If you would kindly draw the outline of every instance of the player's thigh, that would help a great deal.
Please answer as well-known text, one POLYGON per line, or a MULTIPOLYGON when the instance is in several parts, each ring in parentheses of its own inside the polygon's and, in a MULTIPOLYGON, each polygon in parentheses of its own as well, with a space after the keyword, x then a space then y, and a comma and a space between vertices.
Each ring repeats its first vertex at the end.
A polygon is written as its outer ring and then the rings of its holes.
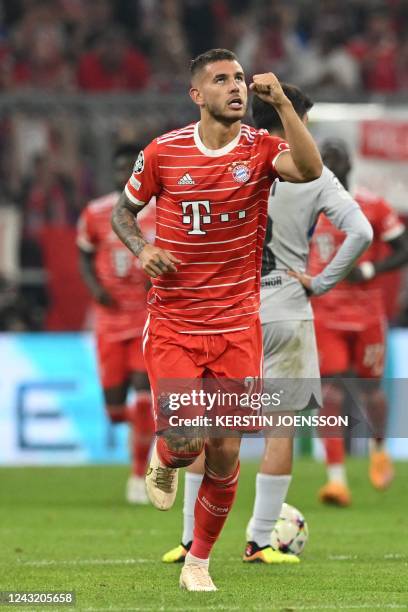
POLYGON ((225 334, 214 335, 213 339, 215 344, 219 343, 223 350, 219 351, 216 357, 207 367, 215 378, 223 377, 231 379, 240 379, 260 377, 262 373, 263 354, 262 331, 260 321, 256 320, 249 329, 237 332, 233 332, 225 334))
POLYGON ((318 351, 321 377, 330 377, 340 373, 346 373, 350 368, 352 360, 350 353, 348 341, 346 335, 343 331, 329 328, 320 322, 315 322, 315 328, 318 351))
POLYGON ((317 348, 313 321, 280 321, 267 323, 262 326, 264 354, 264 378, 320 378, 317 348))
MULTIPOLYGON (((302 410, 308 407, 315 407, 322 404, 320 375, 317 348, 313 320, 299 320, 270 322, 263 325, 264 361, 264 390, 270 394, 278 392, 280 396, 280 403, 278 409, 282 411, 302 410)), ((264 412, 268 412, 271 408, 274 412, 277 408, 273 405, 269 410, 265 407, 264 412)))
MULTIPOLYGON (((153 401, 153 409, 157 430, 161 430, 169 423, 164 414, 167 409, 167 398, 170 393, 174 394, 189 393, 196 385, 196 381, 201 378, 204 368, 196 365, 189 353, 190 344, 199 341, 193 337, 175 332, 151 320, 144 330, 143 345, 143 353, 151 388, 153 401)), ((181 414, 181 409, 176 413, 181 414)))
POLYGON ((371 324, 367 325, 365 329, 355 335, 353 344, 354 350, 354 369, 357 375, 361 378, 378 378, 383 377, 385 361, 386 339, 386 327, 385 320, 379 319, 371 324))
POLYGON ((104 391, 105 401, 109 404, 118 404, 125 402, 128 384, 128 373, 126 363, 126 343, 122 341, 113 341, 107 338, 103 335, 97 335, 97 344, 96 342, 98 366, 101 383, 104 391))

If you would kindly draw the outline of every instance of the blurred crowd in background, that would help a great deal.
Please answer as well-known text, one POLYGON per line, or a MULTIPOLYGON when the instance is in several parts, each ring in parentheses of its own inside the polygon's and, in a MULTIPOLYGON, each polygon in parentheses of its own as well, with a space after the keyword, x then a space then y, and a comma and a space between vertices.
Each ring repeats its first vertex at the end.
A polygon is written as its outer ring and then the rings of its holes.
POLYGON ((190 58, 209 48, 221 46, 235 51, 248 75, 272 70, 282 79, 303 86, 315 99, 332 101, 400 99, 408 89, 408 0, 238 0, 0 0, 0 231, 7 235, 7 253, 16 250, 16 262, 10 261, 9 272, 0 276, 0 331, 81 329, 83 313, 70 311, 73 291, 77 305, 88 300, 75 275, 75 227, 80 210, 89 200, 110 188, 111 149, 119 140, 145 143, 157 134, 194 119, 193 109, 186 99, 190 58), (159 95, 183 96, 185 107, 158 108, 159 95), (137 104, 140 92, 153 101, 129 107, 129 93, 137 104))
POLYGON ((359 90, 374 93, 398 92, 408 89, 408 0, 402 0, 285 0, 1 0, 0 5, 0 87, 4 92, 36 88, 56 92, 94 92, 152 90, 178 90, 186 84, 186 68, 191 58, 206 49, 221 46, 236 51, 248 74, 272 70, 281 78, 314 88, 336 88, 341 93, 359 90))

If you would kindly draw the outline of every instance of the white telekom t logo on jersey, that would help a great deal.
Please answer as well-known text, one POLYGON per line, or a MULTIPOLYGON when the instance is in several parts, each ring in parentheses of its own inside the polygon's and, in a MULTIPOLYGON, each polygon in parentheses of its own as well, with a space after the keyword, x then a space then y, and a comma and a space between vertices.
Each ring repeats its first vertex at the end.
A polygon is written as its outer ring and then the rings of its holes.
POLYGON ((201 229, 201 224, 207 224, 211 223, 210 208, 210 201, 206 200, 200 201, 194 201, 182 202, 183 216, 183 224, 192 224, 192 229, 187 234, 194 235, 204 235, 207 233, 201 229), (204 207, 204 210, 207 214, 200 215, 200 207, 204 207), (186 214, 189 208, 191 206, 192 215, 186 214))

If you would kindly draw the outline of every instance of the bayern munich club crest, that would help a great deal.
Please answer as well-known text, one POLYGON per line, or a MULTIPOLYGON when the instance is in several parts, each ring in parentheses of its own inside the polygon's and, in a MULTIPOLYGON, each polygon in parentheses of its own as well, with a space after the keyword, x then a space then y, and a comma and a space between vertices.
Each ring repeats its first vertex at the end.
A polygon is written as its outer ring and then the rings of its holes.
POLYGON ((244 183, 248 181, 251 175, 251 171, 248 166, 250 162, 241 161, 243 162, 235 162, 231 165, 229 169, 231 170, 234 180, 239 183, 244 183))

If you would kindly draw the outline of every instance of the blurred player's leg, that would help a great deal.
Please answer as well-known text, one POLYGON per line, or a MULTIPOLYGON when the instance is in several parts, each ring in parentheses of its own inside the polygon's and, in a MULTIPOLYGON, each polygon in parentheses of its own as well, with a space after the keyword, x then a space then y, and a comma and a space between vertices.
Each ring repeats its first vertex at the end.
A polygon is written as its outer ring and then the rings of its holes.
POLYGON ((144 478, 153 432, 153 423, 148 379, 146 374, 141 351, 141 338, 137 337, 133 339, 124 341, 109 341, 103 336, 98 336, 97 346, 100 371, 107 414, 112 424, 128 422, 131 432, 131 443, 132 471, 127 483, 126 492, 126 498, 130 503, 139 504, 144 504, 148 502, 145 489, 144 478), (138 392, 134 405, 127 405, 127 396, 130 385, 138 392))
MULTIPOLYGON (((330 504, 345 507, 351 504, 351 494, 348 485, 345 464, 345 444, 343 438, 328 437, 322 439, 325 451, 325 456, 327 475, 327 482, 319 491, 319 498, 322 503, 330 504)), ((323 393, 325 414, 330 415, 337 416, 341 414, 344 395, 340 388, 331 382, 323 384, 323 393)))
MULTIPOLYGON (((343 438, 321 438, 324 446, 327 475, 327 482, 318 492, 319 500, 324 503, 345 507, 351 504, 351 493, 348 486, 345 463, 345 448, 343 438)), ((349 369, 351 358, 346 334, 342 331, 326 327, 323 320, 316 320, 315 325, 317 341, 319 349, 320 369, 323 377, 332 378, 339 377, 349 369)), ((339 384, 337 386, 332 380, 323 384, 323 402, 325 414, 336 416, 341 415, 344 395, 339 384)))
POLYGON ((373 438, 370 442, 370 458, 369 477, 372 484, 375 488, 382 490, 388 487, 394 478, 394 467, 385 447, 385 440, 388 409, 387 397, 380 385, 384 370, 385 356, 386 324, 384 318, 378 317, 362 331, 358 338, 356 345, 356 368, 360 381, 360 390, 366 412, 366 417, 373 433, 373 438))
POLYGON ((370 390, 363 393, 364 401, 367 412, 367 416, 370 420, 375 436, 369 442, 370 459, 369 474, 369 478, 371 483, 376 489, 383 490, 387 488, 393 481, 395 474, 393 465, 390 457, 386 449, 385 440, 386 422, 388 411, 388 406, 387 399, 384 392, 379 386, 373 388, 370 384, 370 390))
POLYGON ((152 409, 150 388, 141 348, 141 338, 136 338, 128 343, 127 360, 130 373, 130 384, 136 392, 136 398, 133 406, 128 407, 131 417, 131 443, 132 473, 128 480, 127 487, 127 499, 129 503, 148 503, 145 485, 145 476, 150 450, 154 435, 154 423, 152 409))

